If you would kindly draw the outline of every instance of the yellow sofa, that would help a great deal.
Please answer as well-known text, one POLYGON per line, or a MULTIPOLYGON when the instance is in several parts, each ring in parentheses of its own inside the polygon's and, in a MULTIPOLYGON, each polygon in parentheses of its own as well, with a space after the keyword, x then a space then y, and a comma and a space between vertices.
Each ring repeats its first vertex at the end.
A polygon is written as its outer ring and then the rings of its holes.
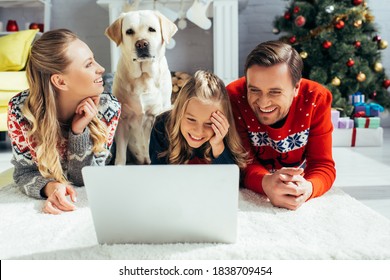
POLYGON ((7 71, 3 72, 0 72, 0 132, 7 131, 7 110, 9 101, 15 94, 28 88, 28 85, 25 71, 7 71))
POLYGON ((22 31, 0 34, 5 36, 0 36, 0 140, 4 140, 7 130, 7 112, 9 100, 17 93, 28 88, 26 73, 24 70, 29 53, 30 48, 33 41, 40 36, 37 30, 24 30, 22 31))

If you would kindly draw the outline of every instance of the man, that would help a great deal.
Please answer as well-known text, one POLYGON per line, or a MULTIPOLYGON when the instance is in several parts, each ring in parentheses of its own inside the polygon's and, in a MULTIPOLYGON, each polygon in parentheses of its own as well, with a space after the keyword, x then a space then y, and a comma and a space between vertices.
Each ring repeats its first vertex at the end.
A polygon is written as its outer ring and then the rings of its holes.
POLYGON ((332 95, 326 88, 319 84, 301 77, 303 63, 298 53, 289 45, 279 41, 269 41, 258 45, 248 56, 245 67, 245 76, 233 82, 227 86, 235 118, 236 125, 245 149, 249 152, 251 162, 245 170, 243 181, 244 186, 256 192, 265 194, 274 206, 295 210, 310 198, 320 196, 330 189, 335 179, 335 169, 332 154, 332 136, 331 109, 332 95))

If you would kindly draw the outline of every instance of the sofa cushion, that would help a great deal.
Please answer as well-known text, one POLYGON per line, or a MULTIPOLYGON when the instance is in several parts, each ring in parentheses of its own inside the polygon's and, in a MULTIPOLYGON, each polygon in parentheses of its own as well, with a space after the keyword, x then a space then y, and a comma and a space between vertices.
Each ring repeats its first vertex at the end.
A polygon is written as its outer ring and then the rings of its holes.
POLYGON ((38 30, 36 28, 31 30, 26 30, 15 32, 11 34, 0 37, 0 71, 17 71, 21 70, 25 67, 27 60, 30 48, 33 41, 38 30))

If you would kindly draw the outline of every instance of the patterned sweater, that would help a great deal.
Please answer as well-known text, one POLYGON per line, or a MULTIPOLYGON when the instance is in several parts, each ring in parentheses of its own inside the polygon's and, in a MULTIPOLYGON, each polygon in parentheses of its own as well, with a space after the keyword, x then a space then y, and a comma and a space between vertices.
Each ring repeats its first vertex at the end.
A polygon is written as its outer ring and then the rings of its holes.
POLYGON ((325 87, 313 81, 302 79, 298 95, 294 99, 284 123, 279 129, 259 123, 247 100, 247 92, 245 76, 227 85, 237 128, 245 148, 248 152, 253 162, 247 166, 244 176, 244 186, 256 192, 263 193, 262 182, 263 176, 283 167, 297 167, 304 163, 305 167, 304 178, 312 183, 313 187, 312 197, 320 196, 330 189, 335 179, 335 168, 332 156, 332 136, 331 109, 332 95, 325 87))
MULTIPOLYGON (((83 181, 81 171, 82 167, 92 165, 104 165, 110 156, 109 150, 112 145, 121 110, 120 104, 114 96, 108 93, 101 93, 98 116, 107 126, 108 130, 108 136, 104 151, 96 154, 91 153, 93 144, 88 126, 82 134, 76 135, 71 132, 70 128, 63 132, 67 137, 67 139, 62 139, 57 145, 60 157, 61 164, 67 178, 74 186, 83 186, 83 181)), ((11 161, 14 166, 14 179, 16 184, 20 187, 23 192, 32 197, 39 198, 45 198, 42 190, 48 182, 55 180, 51 178, 44 178, 40 173, 38 169, 35 149, 36 145, 31 137, 27 137, 31 127, 27 119, 23 116, 22 109, 29 94, 28 89, 16 95, 10 100, 8 108, 8 132, 11 142, 13 153, 13 157, 11 161)))

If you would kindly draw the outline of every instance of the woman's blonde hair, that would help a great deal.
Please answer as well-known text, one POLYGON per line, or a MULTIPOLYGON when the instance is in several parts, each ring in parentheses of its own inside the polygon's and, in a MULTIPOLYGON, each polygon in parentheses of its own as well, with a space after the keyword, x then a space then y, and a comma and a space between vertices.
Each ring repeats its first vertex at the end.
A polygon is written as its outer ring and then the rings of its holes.
MULTIPOLYGON (((187 163, 191 156, 193 150, 189 145, 181 133, 180 128, 181 121, 185 113, 188 103, 191 99, 196 98, 203 102, 211 102, 219 104, 223 113, 226 117, 230 125, 228 132, 224 139, 225 148, 229 149, 237 165, 241 168, 246 167, 247 158, 247 154, 241 143, 240 138, 236 130, 231 106, 226 88, 222 80, 215 75, 207 71, 199 70, 185 84, 179 93, 174 103, 173 108, 167 120, 166 129, 169 141, 169 147, 167 151, 162 152, 159 156, 167 156, 170 164, 180 164, 187 163)), ((208 142, 204 144, 204 158, 210 162, 212 158, 211 144, 208 142)))
MULTIPOLYGON (((67 48, 71 42, 79 38, 72 32, 66 29, 59 29, 46 32, 34 43, 30 51, 29 57, 26 68, 26 72, 29 86, 29 95, 23 108, 23 113, 31 125, 31 130, 29 135, 36 144, 36 159, 38 168, 42 176, 46 178, 52 178, 57 181, 65 184, 69 184, 61 165, 60 156, 57 147, 59 143, 64 137, 62 133, 60 123, 57 117, 57 113, 56 100, 57 90, 51 81, 52 74, 62 74, 71 62, 66 53, 67 48)), ((95 153, 102 151, 106 142, 107 128, 96 116, 88 125, 93 143, 93 147, 92 151, 95 153)))

